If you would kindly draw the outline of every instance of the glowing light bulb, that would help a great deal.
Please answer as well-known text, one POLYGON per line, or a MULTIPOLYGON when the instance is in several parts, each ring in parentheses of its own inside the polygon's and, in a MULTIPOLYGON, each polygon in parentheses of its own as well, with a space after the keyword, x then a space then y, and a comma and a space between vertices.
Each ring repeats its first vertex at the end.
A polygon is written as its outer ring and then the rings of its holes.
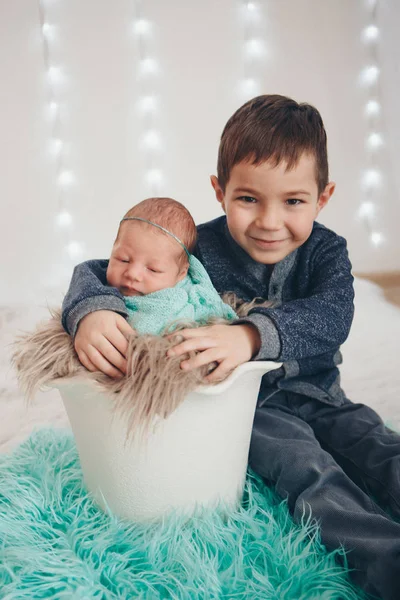
POLYGON ((381 173, 375 169, 371 169, 367 171, 366 172, 363 179, 364 186, 367 188, 378 188, 381 182, 381 173))
POLYGON ((377 232, 372 232, 371 235, 371 242, 376 246, 378 246, 382 244, 384 240, 384 236, 381 233, 377 232))
POLYGON ((47 74, 49 82, 53 84, 57 84, 61 82, 62 80, 62 73, 60 68, 52 66, 48 70, 47 74))
POLYGON ((147 132, 144 136, 143 141, 145 146, 150 149, 156 149, 160 148, 161 144, 161 139, 159 133, 156 131, 152 130, 147 132))
POLYGON ((140 35, 144 35, 149 33, 151 29, 151 27, 150 22, 144 19, 139 19, 134 23, 133 28, 135 34, 140 35))
POLYGON ((49 148, 51 153, 55 156, 59 155, 61 152, 63 147, 63 143, 61 139, 54 139, 50 141, 49 148))
POLYGON ((58 178, 58 184, 62 186, 69 186, 75 183, 75 178, 74 174, 70 171, 65 170, 61 172, 58 178))
POLYGON ((159 184, 163 181, 163 176, 161 171, 157 169, 152 169, 146 172, 146 179, 149 184, 159 184))
POLYGON ((138 107, 141 112, 146 113, 150 113, 155 111, 157 107, 157 99, 153 96, 145 96, 141 98, 140 98, 138 102, 138 107))
POLYGON ((359 217, 364 218, 370 218, 374 217, 376 212, 376 208, 374 204, 372 202, 368 201, 363 203, 362 204, 359 209, 358 213, 359 217))
POLYGON ((70 225, 72 222, 72 215, 65 210, 61 211, 56 217, 56 221, 58 226, 62 227, 66 227, 70 225))
POLYGON ((375 116, 379 115, 381 108, 381 107, 378 101, 374 100, 370 100, 366 105, 365 109, 365 113, 369 116, 375 116))
POLYGON ((262 41, 258 39, 251 39, 246 42, 245 47, 246 54, 251 57, 259 57, 263 55, 264 53, 264 46, 262 41))
POLYGON ((371 85, 377 82, 379 75, 379 69, 376 65, 372 65, 367 67, 362 71, 361 75, 361 79, 363 83, 367 85, 371 85))
POLYGON ((51 101, 47 106, 46 114, 48 118, 53 119, 55 119, 58 113, 59 109, 59 105, 55 101, 51 101))
POLYGON ((251 22, 255 22, 258 17, 259 9, 258 2, 249 1, 245 1, 242 5, 243 9, 243 16, 247 21, 251 22))
POLYGON ((158 69, 158 64, 154 59, 150 58, 146 58, 141 61, 140 66, 140 72, 143 74, 153 74, 157 73, 158 69))
POLYGON ((377 149, 383 145, 383 138, 381 134, 379 133, 371 133, 368 137, 367 141, 367 145, 370 150, 374 150, 377 149))
POLYGON ((45 22, 42 26, 42 34, 44 39, 48 41, 54 41, 56 37, 57 28, 53 25, 48 24, 50 23, 45 22))
POLYGON ((248 95, 256 95, 256 94, 258 90, 258 85, 255 79, 251 78, 246 78, 248 79, 243 80, 241 84, 241 89, 243 93, 243 94, 248 95))
POLYGON ((71 241, 67 246, 67 251, 70 257, 70 258, 75 259, 79 258, 82 255, 83 251, 83 247, 80 243, 75 241, 71 241))
POLYGON ((379 30, 377 26, 375 25, 370 25, 364 29, 363 33, 363 37, 364 41, 368 42, 375 41, 379 36, 379 30))

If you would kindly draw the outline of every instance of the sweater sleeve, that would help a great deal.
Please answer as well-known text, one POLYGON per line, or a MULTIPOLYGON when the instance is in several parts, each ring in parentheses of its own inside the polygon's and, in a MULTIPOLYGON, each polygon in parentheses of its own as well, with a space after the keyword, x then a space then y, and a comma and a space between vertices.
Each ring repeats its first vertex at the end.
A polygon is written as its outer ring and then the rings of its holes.
POLYGON ((108 260, 90 260, 76 266, 73 273, 69 289, 64 299, 62 307, 62 324, 66 332, 74 337, 81 319, 88 314, 97 310, 110 310, 118 313, 125 317, 128 315, 123 298, 119 291, 115 288, 107 285, 106 274, 108 264, 108 260))
POLYGON ((336 235, 334 240, 330 239, 319 245, 311 259, 311 277, 307 297, 285 302, 277 307, 268 308, 258 307, 251 310, 248 317, 239 321, 252 323, 258 329, 261 339, 261 348, 255 359, 272 359, 281 361, 296 360, 322 354, 337 349, 348 337, 354 313, 354 298, 353 279, 345 239, 336 235))

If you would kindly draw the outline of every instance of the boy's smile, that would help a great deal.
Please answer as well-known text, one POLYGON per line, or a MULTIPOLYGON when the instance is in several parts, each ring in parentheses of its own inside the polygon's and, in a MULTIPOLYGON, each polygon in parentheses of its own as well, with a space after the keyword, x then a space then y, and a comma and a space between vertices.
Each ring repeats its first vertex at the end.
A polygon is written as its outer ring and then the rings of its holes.
POLYGON ((283 161, 276 166, 269 161, 254 165, 249 161, 238 163, 233 167, 224 194, 215 175, 211 179, 217 198, 226 214, 229 231, 233 238, 255 261, 265 264, 275 264, 304 243, 310 236, 315 218, 328 201, 334 190, 334 183, 329 183, 319 197, 315 171, 315 160, 313 156, 303 154, 295 167, 290 170, 286 170, 287 163, 283 161))

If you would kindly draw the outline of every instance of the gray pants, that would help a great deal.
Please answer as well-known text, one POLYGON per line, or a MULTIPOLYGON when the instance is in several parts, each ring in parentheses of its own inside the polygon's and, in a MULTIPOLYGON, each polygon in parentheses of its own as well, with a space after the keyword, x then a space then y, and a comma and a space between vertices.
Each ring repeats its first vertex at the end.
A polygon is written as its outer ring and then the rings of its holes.
POLYGON ((369 407, 346 400, 339 406, 327 404, 295 393, 278 392, 256 411, 250 450, 249 463, 253 470, 275 486, 279 495, 288 500, 289 509, 297 523, 311 509, 313 517, 320 523, 322 541, 329 550, 343 545, 348 552, 347 557, 354 581, 367 592, 386 600, 400 600, 400 524, 393 521, 385 510, 389 511, 396 519, 400 519, 400 436, 385 427, 379 416, 369 407), (367 494, 374 496, 379 507, 367 494))

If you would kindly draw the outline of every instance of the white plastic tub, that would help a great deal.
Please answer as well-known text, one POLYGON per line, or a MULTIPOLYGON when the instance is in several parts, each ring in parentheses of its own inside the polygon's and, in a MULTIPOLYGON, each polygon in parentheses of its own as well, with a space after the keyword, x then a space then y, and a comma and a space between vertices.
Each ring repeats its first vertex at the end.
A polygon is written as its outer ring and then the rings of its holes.
POLYGON ((126 443, 126 424, 111 409, 112 399, 105 393, 100 392, 89 380, 82 378, 57 379, 51 385, 59 389, 74 433, 86 485, 101 508, 108 507, 117 516, 137 521, 146 521, 161 517, 172 509, 189 514, 199 505, 216 505, 220 499, 229 507, 236 506, 241 500, 245 478, 252 425, 261 379, 265 373, 279 367, 280 362, 248 362, 240 366, 221 384, 202 387, 189 394, 187 398, 168 419, 159 421, 154 433, 150 433, 145 443, 136 440, 126 443))

